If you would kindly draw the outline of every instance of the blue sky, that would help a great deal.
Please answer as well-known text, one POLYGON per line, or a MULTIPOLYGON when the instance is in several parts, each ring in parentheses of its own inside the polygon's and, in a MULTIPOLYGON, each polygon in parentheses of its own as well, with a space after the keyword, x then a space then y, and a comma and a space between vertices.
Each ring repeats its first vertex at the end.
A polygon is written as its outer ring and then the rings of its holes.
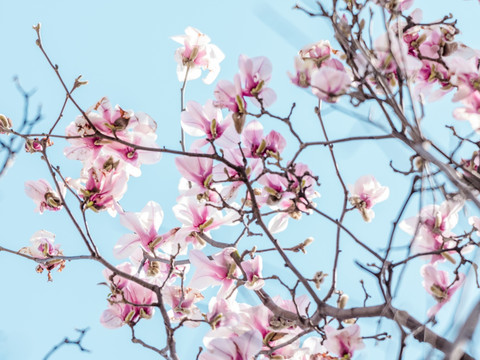
MULTIPOLYGON (((306 44, 331 37, 331 30, 323 23, 291 9, 294 3, 286 0, 208 1, 157 2, 153 1, 96 1, 68 2, 59 0, 10 2, 0 0, 0 111, 17 123, 22 117, 23 98, 16 92, 12 79, 16 74, 26 89, 38 89, 32 99, 32 112, 41 103, 44 120, 36 129, 43 130, 56 119, 64 98, 63 90, 36 45, 32 25, 41 22, 44 46, 66 81, 71 84, 80 73, 89 82, 88 86, 78 89, 75 96, 84 109, 107 95, 113 104, 150 114, 158 123, 158 144, 171 148, 178 147, 180 97, 173 53, 178 45, 168 37, 184 33, 186 26, 194 26, 210 36, 226 55, 219 78, 232 79, 237 70, 237 55, 268 56, 274 65, 271 87, 277 91, 278 99, 272 110, 279 114, 286 114, 293 100, 298 103, 293 121, 305 139, 320 138, 318 125, 313 123, 315 100, 311 95, 290 85, 286 72, 293 69, 293 59, 299 49, 306 44)), ((54 273, 54 283, 47 283, 45 275, 36 275, 34 263, 3 253, 0 257, 0 276, 3 294, 0 298, 0 359, 40 359, 65 336, 76 337, 75 328, 91 327, 83 344, 93 352, 85 355, 73 347, 61 349, 52 359, 92 359, 129 358, 156 359, 155 354, 129 342, 129 329, 109 330, 103 328, 98 320, 106 305, 107 288, 96 284, 103 281, 101 266, 92 262, 71 262, 62 273, 54 273)), ((85 254, 79 238, 63 213, 33 214, 33 202, 24 195, 23 184, 28 180, 49 177, 46 168, 38 156, 21 153, 6 177, 0 179, 0 216, 2 228, 1 244, 14 250, 26 246, 34 231, 45 229, 55 233, 66 254, 85 254)), ((409 183, 390 172, 387 160, 400 158, 405 149, 390 143, 339 145, 336 150, 346 182, 352 184, 361 175, 374 174, 382 184, 391 186, 393 204, 400 202, 409 183)), ((159 202, 165 210, 164 230, 177 225, 171 209, 175 202, 178 178, 172 156, 164 156, 159 165, 143 167, 144 177, 129 181, 129 190, 121 205, 129 211, 140 211, 149 199, 159 202)), ((476 1, 456 1, 453 9, 450 1, 417 1, 430 21, 452 11, 460 20, 461 40, 476 48, 480 48, 475 28, 480 9, 476 1)), ((338 215, 341 205, 338 200, 338 187, 326 149, 306 152, 304 159, 320 177, 322 198, 317 201, 320 207, 338 215)), ((289 237, 301 239, 311 235, 317 240, 310 251, 332 253, 332 245, 322 239, 334 234, 335 228, 318 218, 308 218, 301 224, 296 224, 280 238, 288 245, 289 237)), ((112 262, 111 248, 125 231, 117 220, 104 213, 88 218, 100 249, 112 262)), ((380 204, 374 224, 365 224, 351 213, 348 224, 363 238, 372 238, 373 247, 383 244, 381 234, 388 234, 389 224, 396 211, 380 204)), ((406 288, 419 296, 402 298, 396 306, 413 309, 413 314, 421 319, 432 302, 424 293, 418 274, 419 262, 406 272, 406 288)), ((354 119, 338 112, 331 112, 326 120, 331 138, 367 133, 369 129, 354 119)), ((341 270, 340 285, 354 294, 351 305, 360 305, 362 300, 357 278, 350 275, 359 269, 352 266, 341 270)), ((139 333, 145 340, 162 346, 162 319, 158 316, 142 325, 139 333)), ((214 85, 207 86, 198 80, 188 83, 186 98, 203 102, 212 96, 214 85)), ((78 164, 62 159, 63 142, 59 141, 51 156, 67 176, 76 177, 80 168, 78 164)), ((428 124, 451 123, 451 106, 427 106, 428 124)), ((201 338, 202 330, 193 333, 183 332, 181 350, 184 359, 195 358, 199 343, 190 339, 201 338)), ((63 128, 75 118, 77 111, 69 104, 58 128, 63 128)), ((358 354, 359 360, 384 353, 385 347, 358 354)), ((273 258, 266 261, 272 274, 282 270, 273 258)), ((345 238, 345 257, 354 256, 356 250, 345 238)), ((428 348, 415 347, 411 355, 413 360, 428 348)), ((280 128, 278 123, 266 119, 265 128, 280 128)), ((327 255, 320 269, 329 272, 330 261, 327 255)), ((375 293, 375 284, 366 274, 362 277, 375 293)), ((365 327, 365 334, 374 334, 375 325, 365 327)), ((307 264, 309 272, 317 271, 318 264, 307 264)), ((479 297, 473 292, 467 292, 463 298, 479 297)), ((440 131, 433 135, 441 138, 446 134, 440 131)), ((302 261, 301 256, 293 256, 294 261, 302 261)))

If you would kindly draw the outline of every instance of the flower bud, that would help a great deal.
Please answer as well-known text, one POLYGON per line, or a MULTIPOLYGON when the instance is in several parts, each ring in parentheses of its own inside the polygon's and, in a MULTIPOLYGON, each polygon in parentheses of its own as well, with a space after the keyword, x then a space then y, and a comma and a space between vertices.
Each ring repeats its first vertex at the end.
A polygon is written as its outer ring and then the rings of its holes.
POLYGON ((40 152, 43 150, 43 146, 39 139, 37 138, 33 139, 27 139, 25 145, 25 150, 30 153, 40 152))
POLYGON ((349 299, 349 296, 347 294, 343 294, 338 298, 337 303, 337 307, 341 309, 343 309, 345 308, 347 303, 349 299))
POLYGON ((10 119, 4 115, 2 114, 0 114, 0 134, 4 133, 8 133, 9 131, 12 127, 12 123, 10 119))
POLYGON ((326 276, 328 276, 328 274, 326 274, 321 271, 314 273, 314 275, 313 280, 317 289, 320 289, 321 284, 323 283, 326 276))

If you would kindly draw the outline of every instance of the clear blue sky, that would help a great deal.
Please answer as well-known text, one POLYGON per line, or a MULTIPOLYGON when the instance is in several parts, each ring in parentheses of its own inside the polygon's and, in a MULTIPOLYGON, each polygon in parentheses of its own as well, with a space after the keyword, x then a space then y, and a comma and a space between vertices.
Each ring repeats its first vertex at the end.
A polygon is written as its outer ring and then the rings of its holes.
MULTIPOLYGON (((150 114, 159 123, 158 144, 171 148, 178 147, 180 99, 173 54, 177 46, 169 37, 183 33, 186 26, 194 26, 210 36, 226 55, 219 78, 231 79, 237 71, 237 55, 268 56, 274 64, 272 84, 279 98, 272 111, 286 115, 292 101, 296 101, 295 124, 306 139, 320 138, 319 129, 312 125, 315 100, 311 95, 290 86, 286 72, 293 69, 293 59, 299 49, 306 44, 331 37, 331 30, 321 22, 291 9, 295 2, 284 0, 212 1, 94 1, 70 2, 55 0, 41 2, 29 0, 16 2, 0 0, 0 111, 18 123, 22 117, 23 100, 16 91, 11 78, 16 74, 26 89, 38 89, 32 100, 32 114, 40 103, 44 120, 36 129, 43 131, 56 119, 64 98, 63 90, 34 42, 35 36, 31 26, 41 21, 44 45, 52 60, 59 65, 63 77, 70 85, 80 73, 90 84, 78 90, 74 96, 85 109, 107 95, 113 104, 150 114)), ((73 347, 61 349, 52 359, 156 359, 155 354, 129 342, 129 329, 109 330, 102 327, 98 320, 106 305, 107 288, 96 284, 103 281, 101 266, 91 262, 70 262, 62 273, 53 273, 54 283, 47 283, 46 276, 34 273, 35 264, 7 254, 0 253, 0 277, 2 286, 0 332, 0 359, 40 359, 65 336, 76 337, 75 328, 91 327, 83 344, 93 352, 85 355, 73 347)), ((15 250, 29 244, 29 239, 36 230, 45 229, 55 233, 66 254, 84 254, 85 250, 64 213, 33 214, 33 202, 24 195, 23 183, 31 179, 48 178, 47 170, 37 156, 22 153, 5 178, 0 178, 0 244, 15 250)), ((346 182, 352 184, 361 175, 372 174, 391 189, 391 204, 399 203, 408 184, 391 173, 387 159, 396 157, 406 149, 383 142, 378 145, 355 144, 336 147, 346 182)), ((159 202, 165 211, 164 230, 178 225, 170 210, 177 196, 176 185, 178 180, 171 156, 165 156, 158 165, 143 167, 144 177, 130 180, 128 192, 121 204, 129 211, 140 211, 149 199, 159 202)), ((480 12, 477 1, 447 1, 417 1, 430 21, 452 11, 460 19, 459 26, 464 32, 461 39, 473 47, 480 48, 476 21, 480 12)), ((322 198, 316 202, 337 217, 340 210, 338 188, 327 151, 307 151, 305 159, 320 177, 322 198)), ((296 225, 280 237, 287 245, 290 237, 300 240, 312 235, 317 240, 309 251, 333 254, 331 245, 321 237, 333 236, 335 228, 321 220, 309 218, 300 226, 296 225)), ((351 213, 347 223, 363 238, 369 238, 380 248, 396 210, 380 204, 374 224, 365 224, 351 213)), ((106 257, 115 261, 110 254, 114 244, 125 231, 117 219, 102 214, 90 217, 93 235, 106 257)), ((396 306, 413 309, 413 314, 422 319, 432 302, 421 287, 417 263, 406 273, 408 290, 419 294, 402 299, 396 306)), ((327 121, 331 138, 367 133, 368 129, 345 115, 332 112, 327 121)), ((357 278, 350 275, 359 268, 342 268, 340 285, 348 292, 353 293, 351 305, 361 305, 362 300, 357 278)), ((146 340, 161 346, 163 334, 161 317, 157 316, 141 326, 140 334, 146 340)), ((214 85, 207 86, 198 80, 188 84, 187 98, 203 102, 212 96, 214 85)), ((78 177, 79 165, 62 159, 61 152, 64 146, 59 140, 56 153, 51 152, 52 158, 68 176, 78 177)), ((201 330, 192 335, 184 331, 187 341, 180 339, 183 359, 193 359, 200 344, 189 339, 201 337, 201 330)), ((429 122, 451 122, 451 107, 427 107, 429 122)), ((69 105, 58 128, 62 129, 76 117, 77 111, 69 105)), ((319 270, 330 272, 330 256, 325 256, 325 264, 308 264, 310 273, 319 270)), ((357 359, 367 359, 386 351, 384 347, 359 353, 357 359)), ((266 260, 272 274, 281 269, 274 259, 266 260)), ((362 329, 362 335, 375 334, 374 325, 362 329)), ((266 128, 279 128, 278 124, 268 119, 264 124, 266 128)), ((375 284, 365 273, 364 278, 375 293, 375 284)), ((424 348, 417 347, 411 355, 414 360, 424 348)), ((353 251, 345 239, 346 258, 353 251)), ((475 293, 467 294, 463 298, 479 297, 475 293)))

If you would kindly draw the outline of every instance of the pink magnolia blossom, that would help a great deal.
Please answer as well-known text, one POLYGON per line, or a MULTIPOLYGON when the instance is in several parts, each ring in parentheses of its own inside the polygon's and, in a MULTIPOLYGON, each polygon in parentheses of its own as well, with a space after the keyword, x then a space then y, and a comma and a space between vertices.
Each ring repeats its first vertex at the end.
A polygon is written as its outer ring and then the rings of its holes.
MULTIPOLYGON (((108 299, 109 307, 102 314, 100 320, 101 324, 108 328, 117 328, 126 324, 135 325, 141 318, 150 319, 154 313, 154 307, 149 305, 157 301, 155 293, 149 289, 131 280, 126 279, 114 274, 111 270, 105 269, 103 273, 109 284, 111 292, 108 299)), ((124 263, 116 267, 120 270, 131 275, 136 274, 136 269, 129 263, 124 263)))
MULTIPOLYGON (((235 200, 239 190, 241 189, 244 183, 241 179, 241 175, 234 168, 230 167, 223 163, 219 163, 213 167, 213 180, 218 183, 222 183, 222 187, 220 193, 224 201, 231 203, 235 200)), ((231 149, 224 149, 223 155, 228 162, 240 168, 244 168, 248 179, 255 179, 260 174, 263 169, 262 159, 256 158, 246 159, 243 152, 238 148, 233 148, 231 149), (248 162, 245 166, 244 160, 248 162)))
POLYGON ((236 74, 234 77, 234 81, 233 83, 227 80, 219 80, 216 87, 214 91, 214 95, 217 100, 213 102, 215 106, 221 108, 227 108, 235 114, 245 114, 247 105, 245 101, 242 88, 240 75, 236 74))
POLYGON ((365 345, 360 335, 360 328, 358 324, 355 324, 340 330, 336 330, 330 326, 325 326, 324 329, 326 335, 326 339, 323 344, 328 351, 342 358, 348 355, 349 358, 352 357, 355 351, 363 349, 365 345))
MULTIPOLYGON (((456 235, 451 230, 455 227, 458 221, 458 213, 463 206, 463 201, 446 201, 440 205, 428 205, 421 210, 419 215, 409 218, 401 222, 399 226, 404 231, 411 235, 415 235, 413 241, 413 245, 416 252, 428 252, 451 248, 457 244, 453 241, 448 239, 456 235)), ((431 262, 448 259, 454 262, 450 255, 454 251, 431 255, 431 262)))
POLYGON ((182 278, 189 271, 190 265, 187 264, 181 265, 174 264, 173 269, 170 263, 171 257, 159 251, 155 251, 155 260, 153 260, 151 256, 147 258, 143 249, 138 246, 129 257, 131 264, 142 273, 143 272, 147 281, 151 283, 159 286, 172 285, 178 278, 182 278))
MULTIPOLYGON (((183 156, 175 158, 175 163, 178 170, 186 179, 198 185, 203 191, 207 190, 210 186, 212 181, 213 159, 205 157, 198 157, 183 156)), ((194 151, 196 152, 200 154, 200 151, 194 151)))
POLYGON ((190 241, 197 248, 205 247, 205 241, 198 235, 203 234, 208 235, 210 230, 216 229, 223 225, 233 225, 233 222, 238 215, 233 211, 227 212, 227 214, 223 216, 222 212, 207 204, 200 203, 194 198, 189 197, 183 201, 181 201, 172 208, 176 217, 183 225, 176 235, 176 240, 182 251, 186 250, 186 247, 190 241))
POLYGON ((92 167, 83 174, 82 178, 75 180, 69 180, 68 183, 79 192, 79 195, 84 199, 85 208, 90 209, 96 212, 99 211, 108 210, 112 216, 116 215, 115 202, 121 200, 127 189, 128 174, 123 170, 107 164, 111 163, 109 158, 105 160, 102 157, 97 165, 103 164, 98 167, 92 167))
POLYGON ((328 40, 321 40, 319 42, 307 45, 302 48, 299 52, 300 58, 306 61, 310 60, 316 63, 317 67, 319 67, 322 61, 326 60, 330 57, 332 50, 331 46, 328 40))
POLYGON ((374 205, 387 199, 389 195, 389 188, 385 186, 381 186, 379 182, 371 175, 367 175, 359 178, 356 182, 354 186, 349 185, 349 190, 351 195, 349 199, 350 203, 359 210, 363 218, 367 222, 369 222, 376 216, 372 209, 374 205))
POLYGON ((205 139, 200 139, 193 144, 195 148, 204 146, 204 145, 214 141, 216 145, 225 148, 231 148, 238 145, 239 139, 238 133, 235 131, 232 116, 230 115, 224 120, 221 110, 214 106, 213 101, 209 100, 203 107, 196 102, 192 101, 187 103, 186 110, 182 112, 181 119, 182 128, 191 136, 205 136, 205 139))
POLYGON ((255 330, 251 330, 238 334, 227 329, 223 328, 211 332, 211 333, 203 339, 207 350, 200 354, 200 360, 252 360, 262 348, 262 341, 261 334, 255 330))
MULTIPOLYGON (((203 299, 204 297, 200 292, 192 288, 181 288, 180 286, 168 286, 163 289, 162 294, 165 302, 173 308, 168 313, 172 321, 177 322, 183 319, 195 320, 199 320, 203 319, 202 315, 195 303, 203 299)), ((201 322, 187 321, 184 323, 190 327, 197 327, 201 322)))
MULTIPOLYGON (((55 235, 52 233, 45 230, 39 230, 30 238, 31 246, 20 249, 19 252, 30 256, 37 259, 46 259, 64 255, 63 254, 58 243, 54 245, 55 235)), ((59 272, 62 271, 65 266, 65 260, 61 259, 52 259, 41 263, 36 268, 37 273, 41 273, 46 269, 48 273, 48 281, 52 281, 51 271, 57 267, 59 272)))
POLYGON ((427 292, 433 296, 438 303, 429 309, 427 313, 428 317, 434 316, 451 298, 455 292, 463 283, 465 279, 465 274, 461 273, 458 273, 458 277, 451 283, 450 283, 447 271, 437 270, 432 264, 427 264, 421 267, 421 274, 424 279, 422 283, 427 292))
POLYGON ((131 234, 127 234, 122 236, 114 247, 113 252, 116 258, 124 258, 130 256, 139 246, 148 252, 152 252, 159 247, 162 242, 165 241, 163 237, 158 234, 158 230, 163 220, 163 212, 159 204, 153 201, 149 201, 140 213, 125 212, 117 206, 117 212, 119 209, 121 224, 135 233, 131 234))
POLYGON ((291 360, 333 360, 338 359, 331 356, 327 354, 327 350, 322 344, 322 339, 319 337, 312 337, 314 336, 308 338, 303 342, 302 347, 297 350, 294 354, 291 360))
POLYGON ((175 51, 175 61, 178 63, 177 70, 178 81, 194 80, 200 77, 202 70, 207 70, 209 74, 202 80, 207 84, 211 84, 219 74, 220 70, 220 63, 226 57, 216 45, 210 44, 210 38, 197 29, 191 27, 187 27, 184 35, 173 36, 172 39, 183 46, 175 51))
POLYGON ((263 264, 262 258, 260 255, 256 255, 253 259, 247 260, 242 261, 240 265, 244 271, 247 277, 247 282, 245 283, 245 287, 251 290, 255 290, 255 291, 260 289, 264 286, 265 282, 262 278, 262 274, 263 264))
POLYGON ((240 76, 244 85, 243 90, 244 95, 252 98, 251 100, 254 105, 260 107, 259 101, 261 101, 264 107, 269 107, 276 101, 276 93, 270 88, 265 87, 271 79, 272 65, 269 59, 263 56, 259 57, 249 58, 244 55, 240 55, 238 63, 239 63, 240 76))
POLYGON ((236 326, 241 322, 242 310, 237 302, 234 301, 232 296, 227 299, 220 297, 212 297, 209 303, 208 312, 206 315, 206 319, 212 328, 214 329, 226 326, 230 327, 236 326))
POLYGON ((327 66, 322 66, 321 68, 313 72, 311 79, 312 92, 321 100, 333 103, 338 101, 339 97, 347 92, 351 84, 351 79, 345 70, 341 70, 327 66))
POLYGON ((286 146, 286 140, 282 135, 274 130, 270 131, 268 135, 264 137, 263 134, 263 125, 258 121, 255 120, 248 123, 242 134, 242 141, 245 146, 244 153, 246 157, 259 157, 259 158, 271 156, 277 159, 280 159, 280 155, 286 146))
POLYGON ((397 11, 401 12, 406 10, 412 6, 414 2, 414 0, 383 0, 381 1, 377 0, 372 1, 377 5, 381 5, 385 4, 384 6, 389 12, 393 11, 397 11))
POLYGON ((311 84, 311 77, 313 72, 316 68, 315 62, 311 61, 307 61, 297 56, 294 63, 295 67, 295 74, 288 73, 288 77, 289 76, 293 84, 302 88, 308 88, 311 84))
MULTIPOLYGON (((36 206, 35 211, 41 214, 46 210, 53 211, 59 211, 62 207, 62 201, 57 191, 53 190, 49 183, 45 179, 41 179, 36 181, 29 181, 25 182, 25 191, 28 196, 35 202, 36 206)), ((63 185, 61 188, 62 192, 62 196, 65 196, 66 189, 63 185)))
MULTIPOLYGON (((159 160, 160 152, 144 152, 114 141, 107 140, 98 135, 98 132, 134 144, 154 148, 159 148, 155 143, 156 137, 156 123, 151 117, 144 113, 140 112, 135 113, 130 110, 124 110, 117 105, 113 109, 108 98, 104 97, 96 104, 85 112, 89 121, 80 114, 66 129, 66 135, 70 137, 68 141, 72 146, 65 148, 64 153, 68 158, 82 161, 85 167, 89 167, 101 153, 115 156, 137 167, 142 163, 153 163, 159 160)), ((137 173, 130 171, 133 176, 139 176, 139 169, 137 173)))
MULTIPOLYGON (((217 296, 222 297, 228 296, 234 285, 236 278, 241 275, 240 269, 236 265, 231 255, 237 249, 233 248, 227 248, 216 254, 212 255, 212 261, 200 250, 191 250, 189 254, 190 261, 193 266, 195 266, 195 272, 189 286, 203 290, 212 285, 222 285, 217 296)), ((253 271, 249 271, 252 275, 252 281, 253 279, 253 271)))
MULTIPOLYGON (((269 349, 294 338, 301 330, 294 321, 289 321, 275 316, 268 308, 263 305, 256 306, 247 308, 243 311, 248 314, 248 319, 245 324, 250 328, 259 331, 263 339, 264 346, 264 350, 269 349)), ((285 300, 277 296, 272 299, 276 305, 288 311, 301 314, 299 316, 306 316, 306 311, 310 303, 306 294, 295 298, 295 303, 291 300, 285 300)), ((284 356, 282 358, 291 358, 299 346, 299 340, 294 340, 287 346, 282 347, 274 351, 272 355, 284 356)))

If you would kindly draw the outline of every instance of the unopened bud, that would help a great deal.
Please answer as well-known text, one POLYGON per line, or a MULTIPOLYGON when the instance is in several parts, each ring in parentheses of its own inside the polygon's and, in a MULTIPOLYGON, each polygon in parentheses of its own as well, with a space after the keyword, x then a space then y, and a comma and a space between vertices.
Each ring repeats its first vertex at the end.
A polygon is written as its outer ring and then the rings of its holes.
POLYGON ((323 283, 325 279, 328 274, 326 274, 321 271, 314 273, 314 275, 313 280, 315 285, 317 289, 320 289, 321 284, 323 283))
POLYGON ((240 112, 234 112, 232 116, 235 128, 235 129, 239 135, 240 134, 242 133, 246 118, 246 116, 244 113, 240 112))
POLYGON ((25 150, 30 153, 40 152, 43 150, 43 146, 38 138, 34 138, 36 139, 27 139, 25 145, 25 150))
POLYGON ((456 264, 456 260, 447 252, 443 252, 441 253, 442 257, 443 257, 447 260, 453 264, 456 264))
POLYGON ((337 303, 337 307, 341 309, 343 309, 345 308, 347 303, 349 299, 349 296, 347 294, 343 294, 338 298, 337 303))
POLYGON ((422 157, 418 156, 416 157, 415 157, 413 161, 415 166, 417 170, 421 171, 423 169, 424 165, 424 161, 422 157))
POLYGON ((309 237, 303 242, 304 246, 307 246, 311 244, 312 242, 313 244, 314 239, 313 237, 309 237))
POLYGON ((8 133, 9 131, 12 127, 12 123, 10 119, 4 115, 2 114, 0 114, 0 134, 4 133, 8 133))

